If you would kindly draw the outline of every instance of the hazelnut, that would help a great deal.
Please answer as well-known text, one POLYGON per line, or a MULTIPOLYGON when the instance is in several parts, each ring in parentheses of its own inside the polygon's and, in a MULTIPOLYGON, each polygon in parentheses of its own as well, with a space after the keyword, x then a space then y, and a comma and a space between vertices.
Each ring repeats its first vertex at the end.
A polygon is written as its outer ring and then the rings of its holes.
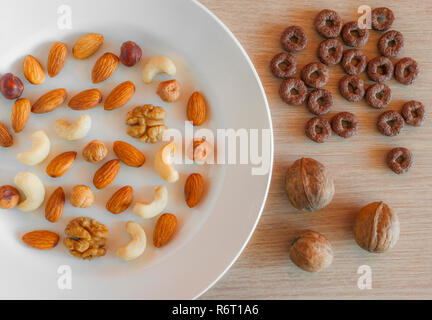
POLYGON ((188 149, 188 153, 187 154, 189 158, 190 159, 199 162, 205 161, 212 153, 213 149, 212 145, 208 142, 207 142, 205 138, 199 139, 195 138, 188 149))
POLYGON ((164 102, 173 102, 177 101, 180 95, 180 86, 177 80, 168 80, 170 81, 165 81, 160 83, 156 92, 164 102))
POLYGON ((107 156, 108 150, 104 143, 98 140, 93 140, 84 148, 82 154, 85 160, 91 163, 95 163, 99 162, 105 158, 107 156))
POLYGON ((293 242, 290 251, 290 257, 293 263, 303 270, 310 272, 317 272, 331 265, 333 258, 333 253, 331 244, 325 236, 317 232, 309 230, 304 230, 293 242))
POLYGON ((354 223, 354 236, 358 245, 365 250, 375 253, 381 253, 386 251, 395 245, 399 238, 400 229, 398 216, 392 210, 388 205, 382 202, 373 202, 362 208, 360 212, 356 215, 354 223))
POLYGON ((122 44, 121 48, 120 61, 126 66, 131 67, 135 65, 141 58, 142 54, 142 50, 141 49, 135 42, 131 41, 127 41, 122 44))
POLYGON ((81 208, 87 208, 91 206, 93 204, 94 200, 94 195, 91 188, 85 185, 78 185, 74 187, 73 187, 72 191, 70 195, 70 202, 73 206, 81 208))
POLYGON ((293 165, 288 169, 286 177, 286 193, 292 205, 299 210, 312 212, 321 209, 330 203, 333 197, 335 191, 333 178, 323 164, 311 158, 302 158, 295 161, 293 165))
POLYGON ((0 79, 0 91, 6 99, 15 99, 20 97, 24 89, 24 85, 22 81, 17 77, 10 73, 8 73, 3 75, 0 79))
POLYGON ((20 199, 20 195, 18 190, 14 187, 9 185, 5 185, 0 187, 0 208, 5 209, 9 209, 15 207, 18 203, 20 199))

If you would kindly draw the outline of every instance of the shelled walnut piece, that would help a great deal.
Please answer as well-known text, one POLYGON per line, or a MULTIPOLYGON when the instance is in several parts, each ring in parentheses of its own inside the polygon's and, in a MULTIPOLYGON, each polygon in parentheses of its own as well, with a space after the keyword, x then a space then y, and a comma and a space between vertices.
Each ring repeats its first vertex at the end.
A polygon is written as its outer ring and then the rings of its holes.
POLYGON ((126 124, 131 126, 127 128, 127 133, 131 136, 138 139, 140 141, 147 143, 155 143, 162 140, 164 133, 167 129, 163 119, 166 117, 166 111, 162 107, 158 106, 154 106, 150 104, 145 105, 136 107, 132 110, 127 113, 126 124))
POLYGON ((69 249, 70 254, 78 258, 86 260, 90 260, 96 257, 100 257, 106 254, 105 244, 109 233, 107 227, 103 224, 89 217, 79 217, 69 222, 65 229, 65 233, 68 237, 64 241, 65 246, 69 249))

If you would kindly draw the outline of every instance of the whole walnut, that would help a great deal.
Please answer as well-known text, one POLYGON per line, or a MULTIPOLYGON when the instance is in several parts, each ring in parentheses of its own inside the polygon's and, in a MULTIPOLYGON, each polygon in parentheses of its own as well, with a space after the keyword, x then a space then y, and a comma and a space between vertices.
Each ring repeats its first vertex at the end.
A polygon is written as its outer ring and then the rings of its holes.
POLYGON ((334 182, 332 177, 324 165, 314 159, 308 158, 302 158, 295 161, 293 165, 288 170, 286 176, 286 193, 292 205, 299 210, 312 212, 321 209, 330 203, 333 197, 335 191, 334 182))
POLYGON ((293 242, 290 251, 290 257, 294 264, 305 271, 312 272, 317 272, 331 265, 333 258, 333 253, 331 244, 325 236, 317 232, 309 230, 304 230, 293 242))
POLYGON ((395 245, 399 238, 400 228, 398 216, 392 210, 388 205, 382 202, 373 202, 362 208, 360 212, 356 215, 354 223, 354 236, 358 245, 365 250, 375 253, 381 253, 387 251, 395 245))

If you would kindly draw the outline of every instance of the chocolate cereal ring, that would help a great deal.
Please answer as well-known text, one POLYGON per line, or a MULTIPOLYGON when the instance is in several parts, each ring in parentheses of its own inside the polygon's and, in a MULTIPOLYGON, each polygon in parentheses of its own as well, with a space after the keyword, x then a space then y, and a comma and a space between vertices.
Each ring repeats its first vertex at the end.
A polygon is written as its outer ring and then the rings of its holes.
POLYGON ((307 89, 303 81, 299 79, 293 78, 288 78, 281 83, 279 93, 283 101, 291 105, 301 105, 305 100, 307 96, 307 89))
POLYGON ((333 117, 331 121, 331 126, 334 132, 338 135, 344 138, 348 138, 353 136, 357 134, 359 125, 358 126, 358 121, 357 117, 353 114, 349 112, 340 112, 333 117))
POLYGON ((322 62, 327 65, 333 65, 337 64, 341 61, 343 54, 343 45, 339 40, 335 39, 328 39, 321 42, 318 49, 318 56, 321 62, 322 62))
POLYGON ((347 100, 351 102, 357 102, 361 100, 364 96, 365 92, 363 79, 362 79, 357 76, 345 75, 347 76, 342 77, 339 83, 339 89, 342 96, 347 100))
POLYGON ((294 53, 302 50, 306 47, 308 39, 307 38, 306 34, 302 28, 298 26, 290 26, 284 30, 281 36, 280 41, 282 46, 287 52, 294 53))
POLYGON ((392 25, 394 20, 394 16, 393 11, 388 8, 384 7, 380 7, 378 8, 374 8, 371 13, 371 21, 372 27, 374 30, 381 31, 385 31, 391 28, 392 25))
POLYGON ((403 35, 399 32, 395 30, 391 30, 382 35, 378 42, 378 47, 379 51, 382 55, 387 57, 390 58, 394 58, 400 53, 404 46, 404 40, 403 35))
POLYGON ((390 137, 398 135, 403 128, 404 126, 404 120, 401 115, 397 112, 393 110, 383 112, 378 118, 377 121, 377 128, 380 132, 382 134, 386 136, 390 136, 390 137))
POLYGON ((370 60, 367 65, 367 73, 369 77, 372 81, 379 82, 384 82, 391 79, 393 72, 394 68, 392 63, 390 59, 386 58, 387 57, 379 56, 381 57, 376 57, 370 60))
POLYGON ((292 55, 287 53, 279 53, 271 60, 270 67, 272 73, 275 77, 283 79, 286 79, 292 76, 296 73, 297 67, 297 62, 296 58, 292 55))
POLYGON ((393 149, 388 152, 386 161, 388 166, 391 170, 397 174, 401 174, 405 173, 409 170, 412 165, 413 161, 413 156, 411 152, 406 148, 402 147, 398 147, 393 149))
POLYGON ((333 106, 334 104, 333 96, 332 96, 331 92, 325 89, 317 89, 309 94, 307 101, 307 109, 312 113, 316 115, 323 115, 328 113, 333 106))
POLYGON ((329 79, 329 71, 327 66, 321 63, 317 62, 306 64, 301 71, 301 77, 305 84, 310 87, 317 88, 321 88, 326 85, 329 79))
POLYGON ((322 143, 328 139, 331 135, 331 129, 330 124, 327 119, 319 117, 314 117, 307 121, 306 125, 305 126, 305 135, 313 141, 318 143, 322 143))
POLYGON ((408 125, 417 126, 421 126, 424 122, 426 119, 426 115, 424 106, 421 102, 412 100, 407 102, 402 106, 402 107, 401 113, 405 121, 408 125))
POLYGON ((347 23, 343 26, 341 36, 346 45, 358 48, 364 46, 367 42, 369 38, 369 32, 367 28, 363 29, 358 26, 358 22, 357 21, 353 21, 347 23))
POLYGON ((314 25, 318 33, 322 36, 326 38, 336 38, 340 34, 342 26, 342 19, 334 10, 324 9, 317 14, 314 21, 314 25))
POLYGON ((369 105, 374 108, 381 109, 388 105, 390 102, 392 98, 392 93, 390 87, 389 88, 386 84, 380 83, 376 83, 368 88, 366 91, 366 100, 369 105))
POLYGON ((363 52, 361 50, 357 49, 351 49, 345 51, 342 59, 341 64, 345 72, 350 75, 357 75, 361 73, 365 70, 367 63, 367 59, 363 52))
POLYGON ((419 69, 418 65, 416 61, 410 58, 404 58, 402 59, 396 63, 394 73, 395 79, 402 84, 406 85, 410 85, 411 84, 415 81, 419 74, 419 69))

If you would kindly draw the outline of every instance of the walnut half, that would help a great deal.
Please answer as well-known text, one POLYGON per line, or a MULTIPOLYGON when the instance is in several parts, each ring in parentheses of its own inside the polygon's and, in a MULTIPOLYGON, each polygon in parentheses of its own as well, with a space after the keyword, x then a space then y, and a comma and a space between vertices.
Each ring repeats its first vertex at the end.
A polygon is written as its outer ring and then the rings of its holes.
POLYGON ((106 226, 91 218, 87 217, 80 217, 72 220, 65 228, 65 232, 68 237, 64 241, 65 246, 68 248, 70 253, 74 256, 81 259, 90 260, 96 257, 100 257, 106 254, 105 244, 109 233, 106 226))
POLYGON ((140 141, 147 143, 155 143, 162 140, 164 133, 167 129, 163 119, 166 117, 166 112, 163 108, 159 106, 155 106, 148 104, 149 105, 137 106, 132 110, 127 113, 126 124, 129 125, 127 132, 130 136, 136 138, 140 141))

